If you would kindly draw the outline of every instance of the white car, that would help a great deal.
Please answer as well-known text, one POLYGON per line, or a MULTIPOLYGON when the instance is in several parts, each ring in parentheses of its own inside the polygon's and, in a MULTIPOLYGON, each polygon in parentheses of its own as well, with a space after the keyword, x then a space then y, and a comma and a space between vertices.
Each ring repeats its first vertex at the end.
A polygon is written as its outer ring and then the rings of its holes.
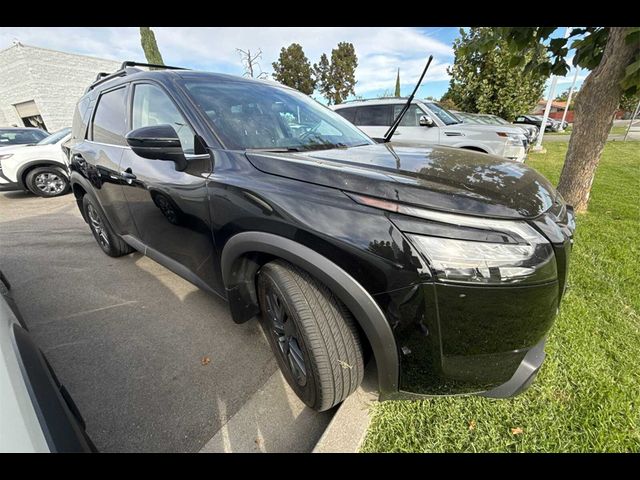
MULTIPOLYGON (((413 100, 402 121, 391 139, 393 143, 403 145, 435 144, 478 151, 499 156, 522 163, 526 155, 524 136, 520 130, 514 126, 479 125, 463 123, 459 118, 435 102, 420 100, 413 100)), ((331 108, 373 138, 381 138, 406 103, 406 99, 397 98, 356 101, 336 105, 331 108)))
POLYGON ((21 315, 11 294, 9 284, 0 270, 0 453, 95 452, 95 446, 86 434, 84 421, 66 388, 59 381, 44 355, 33 339, 21 315))
POLYGON ((0 148, 0 191, 26 190, 43 197, 52 197, 65 194, 70 190, 67 168, 67 158, 62 148, 62 144, 70 138, 70 128, 65 128, 54 133, 35 144, 0 148))

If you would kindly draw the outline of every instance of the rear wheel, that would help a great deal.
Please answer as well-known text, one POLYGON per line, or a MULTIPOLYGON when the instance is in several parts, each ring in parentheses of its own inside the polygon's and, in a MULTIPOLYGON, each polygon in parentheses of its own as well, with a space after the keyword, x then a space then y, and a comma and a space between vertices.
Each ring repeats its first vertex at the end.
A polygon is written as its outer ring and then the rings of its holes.
POLYGON ((302 270, 284 261, 276 260, 261 267, 258 279, 258 290, 261 313, 261 323, 282 371, 290 386, 305 404, 318 411, 324 411, 340 403, 358 387, 362 380, 364 370, 362 349, 355 322, 351 314, 327 287, 302 270))
POLYGON ((118 257, 132 252, 134 249, 124 242, 114 231, 104 216, 89 195, 84 195, 82 203, 85 215, 95 239, 102 250, 108 255, 114 257, 118 257))
POLYGON ((69 182, 67 177, 59 168, 48 166, 34 168, 27 175, 25 179, 25 185, 33 194, 43 197, 53 197, 63 195, 69 192, 70 188, 69 182))

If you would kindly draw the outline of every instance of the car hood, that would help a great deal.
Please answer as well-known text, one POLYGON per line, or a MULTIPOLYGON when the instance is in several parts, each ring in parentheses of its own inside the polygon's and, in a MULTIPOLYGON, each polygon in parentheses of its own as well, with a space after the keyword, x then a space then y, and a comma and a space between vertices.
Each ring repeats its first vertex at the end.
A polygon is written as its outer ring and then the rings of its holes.
POLYGON ((30 146, 26 144, 21 144, 17 145, 14 145, 0 146, 0 154, 4 154, 9 153, 13 150, 17 149, 21 149, 28 146, 30 146))
POLYGON ((551 207, 556 195, 555 189, 546 179, 532 168, 496 156, 454 148, 426 146, 422 147, 402 147, 387 143, 356 147, 297 153, 246 152, 248 159, 258 169, 267 173, 353 192, 438 210, 498 218, 535 218, 551 207))

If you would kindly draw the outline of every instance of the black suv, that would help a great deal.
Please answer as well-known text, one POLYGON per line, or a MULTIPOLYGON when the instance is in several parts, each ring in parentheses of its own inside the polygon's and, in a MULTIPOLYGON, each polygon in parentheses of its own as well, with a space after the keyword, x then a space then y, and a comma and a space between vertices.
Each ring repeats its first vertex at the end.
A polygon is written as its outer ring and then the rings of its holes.
POLYGON ((137 249, 203 289, 227 299, 234 322, 246 322, 258 314, 280 367, 292 388, 307 405, 322 412, 345 399, 361 382, 366 359, 376 359, 381 400, 410 396, 473 393, 496 397, 513 396, 528 386, 543 362, 545 339, 555 317, 565 286, 575 216, 548 181, 531 168, 495 156, 445 147, 402 147, 376 142, 338 115, 301 93, 276 83, 173 68, 145 71, 126 61, 120 71, 95 81, 78 103, 70 145, 70 180, 79 207, 102 251, 115 258, 137 249))

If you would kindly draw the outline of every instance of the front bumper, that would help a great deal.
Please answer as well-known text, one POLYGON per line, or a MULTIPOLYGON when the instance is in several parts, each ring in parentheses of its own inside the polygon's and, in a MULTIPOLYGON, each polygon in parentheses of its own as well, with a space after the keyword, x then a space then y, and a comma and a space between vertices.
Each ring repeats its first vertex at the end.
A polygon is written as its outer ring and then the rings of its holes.
POLYGON ((392 326, 400 357, 399 390, 382 398, 402 398, 443 395, 484 394, 488 396, 505 396, 518 394, 532 381, 544 358, 544 341, 554 321, 560 300, 560 286, 558 280, 544 284, 531 286, 502 286, 496 287, 424 283, 377 295, 376 299, 383 308, 392 326))

